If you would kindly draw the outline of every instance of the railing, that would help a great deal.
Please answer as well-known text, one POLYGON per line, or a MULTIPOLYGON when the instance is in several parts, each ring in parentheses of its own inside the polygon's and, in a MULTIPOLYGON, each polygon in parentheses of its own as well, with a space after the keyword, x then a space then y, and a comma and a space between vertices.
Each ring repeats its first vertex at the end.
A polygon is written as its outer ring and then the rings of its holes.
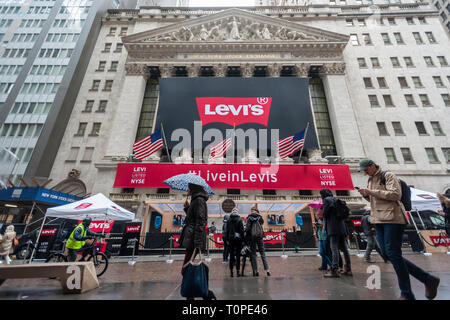
POLYGON ((128 201, 137 202, 140 200, 140 196, 139 194, 127 193, 110 193, 109 196, 112 201, 128 201))
POLYGON ((150 200, 174 200, 176 199, 176 195, 174 194, 146 194, 145 196, 147 201, 150 200))
POLYGON ((256 195, 256 200, 273 200, 271 201, 278 200, 286 200, 286 196, 276 195, 256 195))

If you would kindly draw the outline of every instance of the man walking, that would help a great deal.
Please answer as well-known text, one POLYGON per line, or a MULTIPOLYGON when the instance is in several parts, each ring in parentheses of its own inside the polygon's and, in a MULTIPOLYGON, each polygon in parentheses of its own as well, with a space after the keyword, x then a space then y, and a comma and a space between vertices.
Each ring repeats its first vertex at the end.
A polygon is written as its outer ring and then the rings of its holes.
POLYGON ((400 182, 396 175, 390 172, 383 172, 379 166, 372 160, 366 158, 359 162, 360 170, 369 176, 368 187, 357 190, 365 199, 370 202, 371 210, 371 221, 375 226, 378 241, 382 254, 392 263, 397 276, 401 294, 400 300, 416 300, 411 288, 410 274, 425 285, 425 296, 429 299, 434 299, 437 293, 437 289, 439 285, 440 279, 426 272, 403 257, 401 252, 403 233, 407 223, 406 212, 403 205, 400 200, 402 195, 402 191, 400 182), (382 175, 385 179, 382 182, 382 175))

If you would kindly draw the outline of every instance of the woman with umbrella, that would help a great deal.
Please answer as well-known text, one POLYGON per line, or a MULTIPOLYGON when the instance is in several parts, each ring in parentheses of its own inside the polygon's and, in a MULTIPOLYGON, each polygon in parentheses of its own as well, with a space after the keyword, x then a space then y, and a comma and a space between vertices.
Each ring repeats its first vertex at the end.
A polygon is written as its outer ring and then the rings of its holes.
MULTIPOLYGON (((195 251, 195 255, 206 248, 207 233, 206 229, 207 225, 208 212, 206 203, 209 197, 207 193, 213 194, 211 189, 201 177, 193 174, 184 174, 175 176, 164 181, 168 185, 174 189, 188 191, 188 196, 191 196, 191 201, 190 203, 186 200, 184 204, 184 211, 186 212, 185 225, 185 230, 194 230, 191 232, 185 232, 183 242, 179 244, 182 245, 186 248, 185 256, 181 273, 184 274, 185 266, 191 259, 195 251)), ((202 298, 205 300, 211 300, 216 298, 213 292, 209 290, 208 295, 202 298)), ((186 299, 194 299, 189 297, 186 299)))

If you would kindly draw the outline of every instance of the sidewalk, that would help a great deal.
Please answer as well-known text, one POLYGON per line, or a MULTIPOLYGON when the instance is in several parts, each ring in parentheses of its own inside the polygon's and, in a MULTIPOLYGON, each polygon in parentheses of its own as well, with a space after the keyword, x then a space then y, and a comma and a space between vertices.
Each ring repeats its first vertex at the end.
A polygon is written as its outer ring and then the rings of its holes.
MULTIPOLYGON (((385 264, 377 254, 373 255, 374 264, 366 264, 363 258, 351 255, 354 277, 343 276, 338 279, 324 279, 318 268, 321 260, 315 252, 302 253, 286 252, 288 258, 281 258, 281 252, 268 252, 268 260, 272 276, 268 277, 262 269, 262 263, 258 256, 259 277, 253 277, 249 260, 246 265, 245 277, 230 278, 228 264, 223 264, 220 254, 210 254, 210 289, 213 290, 219 300, 318 300, 339 299, 354 300, 396 300, 399 296, 397 279, 391 264, 385 264), (378 266, 380 270, 381 289, 370 289, 366 287, 368 279, 373 273, 367 273, 368 266, 378 266)), ((95 300, 99 299, 126 300, 183 300, 179 293, 182 278, 180 272, 184 255, 172 255, 173 263, 167 263, 168 256, 140 256, 134 265, 128 264, 129 258, 113 258, 107 271, 99 280, 101 288, 78 295, 63 295, 58 281, 49 279, 9 279, 0 288, 0 299, 7 300, 23 299, 28 300, 50 299, 69 300, 95 300)), ((436 300, 450 300, 450 255, 442 254, 434 254, 430 256, 414 253, 405 253, 405 257, 426 270, 441 278, 441 283, 436 300)), ((425 300, 423 284, 412 278, 411 283, 417 299, 425 300)))

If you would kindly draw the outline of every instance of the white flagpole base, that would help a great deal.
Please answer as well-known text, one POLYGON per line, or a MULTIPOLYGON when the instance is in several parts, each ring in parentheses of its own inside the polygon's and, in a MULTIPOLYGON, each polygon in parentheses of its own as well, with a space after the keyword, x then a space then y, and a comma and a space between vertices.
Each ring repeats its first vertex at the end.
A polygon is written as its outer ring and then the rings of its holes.
POLYGON ((358 256, 356 257, 363 258, 364 256, 364 254, 360 253, 356 255, 358 256))
POLYGON ((286 255, 282 255, 281 258, 286 259, 289 257, 286 255))
POLYGON ((166 260, 167 261, 165 262, 170 264, 174 262, 174 260, 172 259, 166 260))
POLYGON ((136 261, 132 260, 133 261, 128 261, 128 264, 134 266, 136 263, 136 261))
POLYGON ((212 259, 210 258, 205 258, 206 263, 207 262, 211 262, 212 259))
POLYGON ((432 253, 426 252, 422 254, 426 255, 424 256, 432 256, 432 253))

